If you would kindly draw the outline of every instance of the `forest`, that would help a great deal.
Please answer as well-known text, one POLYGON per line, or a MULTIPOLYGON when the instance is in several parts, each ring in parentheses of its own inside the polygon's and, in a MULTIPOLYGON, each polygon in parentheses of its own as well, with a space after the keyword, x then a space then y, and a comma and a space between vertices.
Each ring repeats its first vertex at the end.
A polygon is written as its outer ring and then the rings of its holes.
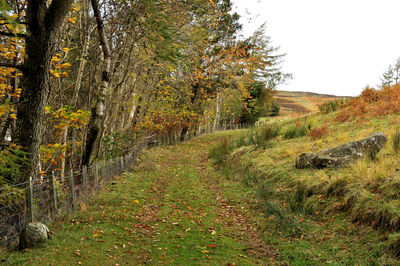
POLYGON ((278 53, 278 48, 272 46, 263 26, 249 38, 240 37, 239 16, 231 10, 232 4, 229 0, 213 1, 199 0, 174 2, 159 0, 128 1, 98 0, 87 1, 57 0, 9 1, 2 0, 1 4, 0 31, 1 108, 2 174, 2 184, 17 184, 53 171, 63 177, 68 170, 89 166, 100 158, 112 158, 126 154, 135 144, 146 138, 178 138, 183 140, 187 134, 195 134, 207 127, 218 128, 223 125, 233 127, 240 123, 254 123, 258 117, 279 110, 272 97, 275 87, 290 76, 279 70, 284 55, 278 53))

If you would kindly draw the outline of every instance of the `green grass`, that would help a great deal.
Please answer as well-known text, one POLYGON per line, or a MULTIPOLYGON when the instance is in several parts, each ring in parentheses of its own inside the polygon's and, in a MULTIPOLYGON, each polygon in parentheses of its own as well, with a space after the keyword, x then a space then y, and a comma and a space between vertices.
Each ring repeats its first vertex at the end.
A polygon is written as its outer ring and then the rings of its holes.
POLYGON ((307 135, 310 128, 308 125, 301 124, 301 125, 292 124, 284 131, 283 135, 285 139, 290 139, 302 137, 307 135))
POLYGON ((262 217, 262 213, 254 210, 250 211, 246 200, 236 200, 235 198, 247 199, 243 192, 241 183, 227 180, 209 164, 207 152, 211 144, 225 134, 211 135, 179 145, 152 149, 148 151, 141 157, 141 161, 132 171, 117 179, 98 195, 94 195, 86 206, 82 206, 83 210, 62 218, 49 227, 54 233, 51 240, 39 247, 21 252, 0 252, 1 260, 10 265, 30 264, 35 265, 60 265, 81 264, 86 265, 161 264, 166 263, 176 265, 224 265, 236 263, 238 265, 256 265, 275 258, 270 254, 262 259, 247 254, 245 250, 252 246, 253 236, 248 234, 246 228, 247 224, 259 228, 253 224, 253 217, 262 217), (229 189, 224 188, 227 181, 229 189), (240 222, 245 220, 249 223, 240 222))
POLYGON ((335 113, 325 115, 315 115, 290 121, 279 122, 283 134, 272 140, 265 151, 257 149, 257 142, 245 148, 234 149, 227 157, 224 164, 220 169, 228 168, 230 173, 236 173, 236 180, 242 182, 244 186, 258 192, 258 205, 267 218, 266 232, 270 233, 269 243, 280 250, 285 261, 295 265, 332 263, 337 264, 399 264, 397 257, 400 253, 398 248, 399 238, 396 232, 400 231, 400 187, 398 177, 400 166, 395 148, 388 142, 372 161, 368 156, 365 160, 360 160, 343 169, 307 169, 299 170, 294 167, 295 158, 303 152, 313 152, 363 138, 376 131, 382 131, 390 137, 389 141, 397 141, 393 126, 400 123, 400 116, 395 115, 367 120, 356 120, 352 122, 338 123, 333 120, 335 113), (315 140, 302 134, 286 132, 302 127, 306 130, 312 127, 320 127, 328 124, 331 133, 315 140), (309 254, 320 254, 314 256, 309 254))
POLYGON ((395 154, 399 154, 400 152, 400 130, 397 129, 393 135, 392 136, 392 140, 391 142, 393 150, 395 154))

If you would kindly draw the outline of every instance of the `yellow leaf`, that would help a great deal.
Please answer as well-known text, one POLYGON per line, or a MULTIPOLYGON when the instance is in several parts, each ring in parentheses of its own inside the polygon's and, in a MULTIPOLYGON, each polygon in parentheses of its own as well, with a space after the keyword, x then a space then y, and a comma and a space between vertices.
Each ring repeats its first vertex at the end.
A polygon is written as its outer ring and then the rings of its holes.
POLYGON ((203 250, 201 251, 203 254, 208 253, 210 252, 207 250, 203 250))
POLYGON ((77 20, 77 17, 73 17, 71 18, 67 18, 67 21, 73 24, 75 24, 77 20))
POLYGON ((139 201, 138 200, 134 200, 134 203, 139 204, 139 201))

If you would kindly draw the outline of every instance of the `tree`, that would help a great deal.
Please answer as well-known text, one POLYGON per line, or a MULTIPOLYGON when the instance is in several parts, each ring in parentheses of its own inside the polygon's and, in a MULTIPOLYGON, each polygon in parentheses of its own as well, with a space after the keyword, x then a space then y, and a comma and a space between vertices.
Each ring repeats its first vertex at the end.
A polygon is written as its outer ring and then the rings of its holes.
POLYGON ((283 76, 280 72, 269 69, 267 78, 261 78, 262 70, 271 66, 272 58, 262 55, 259 41, 238 39, 238 31, 241 27, 238 15, 231 11, 231 0, 210 1, 206 0, 177 1, 159 0, 125 1, 102 0, 32 1, 7 1, 8 5, 0 18, 0 34, 8 38, 0 40, 0 114, 0 136, 4 138, 12 128, 12 142, 19 145, 30 154, 29 166, 20 167, 25 171, 20 181, 34 175, 40 158, 42 171, 64 171, 89 164, 101 156, 119 156, 129 151, 140 140, 150 136, 172 137, 180 133, 183 140, 187 133, 204 125, 236 123, 243 112, 254 109, 265 109, 263 97, 268 95, 283 76), (262 93, 251 96, 254 82, 258 82, 264 86, 262 93), (21 102, 17 104, 19 93, 22 87, 21 102), (93 12, 88 11, 91 2, 93 12))
POLYGON ((391 65, 390 64, 386 72, 384 72, 381 79, 381 83, 380 87, 382 88, 387 87, 391 87, 394 83, 394 78, 395 78, 393 69, 391 65))
MULTIPOLYGON (((50 66, 52 49, 55 43, 58 30, 60 29, 68 12, 73 0, 53 0, 49 5, 46 1, 38 0, 28 0, 26 3, 25 17, 26 29, 25 33, 13 34, 25 39, 25 55, 23 64, 14 66, 22 71, 21 85, 22 91, 17 111, 17 122, 15 139, 15 143, 21 146, 22 150, 29 154, 29 162, 25 165, 21 166, 21 176, 19 181, 25 181, 36 176, 36 172, 39 160, 38 154, 42 138, 45 108, 49 94, 50 66)), ((3 37, 8 34, 2 33, 3 37)))
POLYGON ((394 66, 393 72, 393 76, 394 84, 398 84, 400 81, 400 57, 399 57, 396 62, 394 66))
POLYGON ((90 160, 95 144, 100 142, 100 138, 103 133, 103 125, 105 117, 105 102, 110 81, 111 57, 111 53, 105 33, 104 24, 99 7, 98 0, 91 0, 91 2, 94 14, 96 20, 100 43, 102 50, 104 58, 101 82, 101 84, 96 96, 95 101, 91 111, 91 118, 89 123, 89 127, 88 136, 86 141, 86 145, 82 160, 82 165, 88 165, 90 162, 90 160))
POLYGON ((246 65, 245 72, 250 82, 247 85, 247 90, 249 94, 244 100, 246 103, 247 108, 243 108, 243 111, 240 120, 246 123, 256 121, 260 116, 271 115, 275 115, 279 110, 279 106, 273 98, 274 92, 279 85, 285 82, 292 77, 291 74, 281 72, 281 65, 285 54, 278 54, 279 47, 274 47, 271 43, 270 37, 265 34, 266 24, 260 25, 260 27, 246 42, 246 48, 249 60, 246 65))

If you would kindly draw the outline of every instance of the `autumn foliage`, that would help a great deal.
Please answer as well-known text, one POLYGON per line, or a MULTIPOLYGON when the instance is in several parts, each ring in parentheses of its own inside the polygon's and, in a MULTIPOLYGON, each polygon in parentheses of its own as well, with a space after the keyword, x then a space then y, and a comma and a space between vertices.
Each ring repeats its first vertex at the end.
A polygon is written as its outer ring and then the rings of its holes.
POLYGON ((400 83, 391 87, 387 87, 380 90, 376 90, 368 87, 362 92, 360 96, 349 101, 346 106, 342 109, 336 117, 335 120, 340 122, 344 122, 350 120, 351 118, 358 117, 362 119, 368 117, 378 117, 387 115, 391 114, 400 113, 400 83))
POLYGON ((328 126, 325 125, 325 126, 317 128, 314 128, 309 131, 308 135, 314 140, 319 139, 329 134, 329 130, 328 126))

